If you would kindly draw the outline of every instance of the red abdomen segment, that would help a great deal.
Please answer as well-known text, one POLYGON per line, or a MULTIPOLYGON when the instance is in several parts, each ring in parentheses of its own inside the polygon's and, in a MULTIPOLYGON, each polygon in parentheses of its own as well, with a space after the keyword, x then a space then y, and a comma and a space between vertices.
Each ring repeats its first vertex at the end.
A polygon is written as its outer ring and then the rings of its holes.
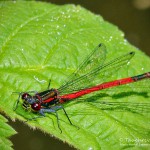
POLYGON ((101 90, 117 86, 126 84, 138 81, 146 78, 150 78, 150 72, 136 76, 122 79, 109 82, 103 83, 101 84, 90 88, 84 89, 74 93, 68 94, 61 96, 60 97, 60 101, 58 102, 62 103, 66 101, 74 99, 90 93, 101 90))

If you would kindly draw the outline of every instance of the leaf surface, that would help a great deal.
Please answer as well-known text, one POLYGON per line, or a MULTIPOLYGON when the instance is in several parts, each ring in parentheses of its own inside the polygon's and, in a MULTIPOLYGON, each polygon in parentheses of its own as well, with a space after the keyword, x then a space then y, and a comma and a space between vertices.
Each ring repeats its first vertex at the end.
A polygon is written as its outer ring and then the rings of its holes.
MULTIPOLYGON (((37 2, 0 2, 0 91, 0 109, 13 119, 16 118, 24 121, 29 118, 39 115, 31 112, 25 112, 20 103, 15 113, 13 110, 18 95, 11 92, 20 92, 33 90, 37 91, 46 90, 50 78, 52 80, 51 87, 58 88, 69 75, 76 70, 76 69, 88 53, 89 53, 100 43, 104 43, 107 48, 107 61, 127 53, 134 50, 136 54, 129 64, 113 74, 108 80, 116 79, 140 74, 149 71, 149 67, 150 61, 149 57, 127 42, 124 38, 124 34, 115 26, 103 20, 101 16, 94 14, 79 6, 71 5, 65 5, 59 6, 52 4, 37 2)), ((140 82, 141 87, 148 86, 145 90, 141 89, 136 92, 136 85, 121 91, 121 87, 96 93, 95 95, 90 95, 86 97, 86 102, 76 100, 65 104, 64 106, 73 124, 81 128, 79 130, 75 127, 70 125, 62 110, 58 111, 60 121, 60 125, 63 132, 61 135, 57 125, 56 115, 47 113, 45 118, 40 118, 34 121, 28 121, 27 124, 33 128, 37 128, 47 133, 51 134, 60 139, 79 149, 125 149, 148 149, 149 143, 141 140, 146 139, 150 139, 150 116, 148 111, 149 103, 149 82, 140 82), (100 101, 118 102, 117 104, 109 105, 103 105, 100 101), (137 105, 126 105, 119 102, 130 102, 137 103, 137 105), (91 101, 96 101, 96 103, 87 102, 88 98, 91 101), (144 91, 146 96, 140 93, 144 91), (141 138, 140 142, 135 141, 141 138), (145 103, 148 103, 145 108, 145 103), (128 92, 128 94, 124 93, 123 92, 128 92), (142 111, 140 108, 144 108, 142 111)))
POLYGON ((0 115, 0 149, 3 150, 12 150, 12 144, 10 140, 8 138, 13 135, 16 134, 15 130, 7 124, 7 119, 0 115))

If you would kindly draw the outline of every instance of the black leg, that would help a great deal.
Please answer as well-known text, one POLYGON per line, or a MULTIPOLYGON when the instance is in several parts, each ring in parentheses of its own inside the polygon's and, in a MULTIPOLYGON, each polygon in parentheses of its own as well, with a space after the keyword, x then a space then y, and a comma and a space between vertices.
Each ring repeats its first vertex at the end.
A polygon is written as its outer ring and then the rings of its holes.
POLYGON ((28 120, 26 121, 35 120, 38 118, 45 117, 45 113, 55 113, 56 114, 57 122, 58 127, 61 133, 62 133, 62 131, 60 127, 60 124, 58 115, 57 110, 62 109, 63 109, 64 112, 70 124, 74 126, 79 129, 79 127, 73 124, 72 123, 68 115, 63 106, 59 105, 55 105, 57 106, 54 106, 50 108, 44 108, 40 109, 39 114, 40 112, 41 116, 38 116, 30 119, 26 119, 28 120))
POLYGON ((18 100, 17 98, 16 104, 14 110, 15 111, 17 109, 19 101, 20 101, 20 98, 22 93, 19 93, 18 100))
POLYGON ((73 124, 70 119, 66 111, 63 106, 61 106, 67 118, 71 125, 72 125, 79 129, 79 127, 73 124))
POLYGON ((50 88, 51 80, 50 78, 48 85, 48 91, 50 88))
POLYGON ((25 121, 26 122, 38 119, 39 118, 46 117, 44 116, 39 116, 31 118, 30 118, 25 121))
POLYGON ((62 131, 60 127, 59 119, 57 111, 55 111, 57 120, 57 124, 60 131, 61 134, 62 132, 62 131))
POLYGON ((68 115, 63 106, 62 107, 62 108, 67 118, 71 125, 73 125, 68 115))

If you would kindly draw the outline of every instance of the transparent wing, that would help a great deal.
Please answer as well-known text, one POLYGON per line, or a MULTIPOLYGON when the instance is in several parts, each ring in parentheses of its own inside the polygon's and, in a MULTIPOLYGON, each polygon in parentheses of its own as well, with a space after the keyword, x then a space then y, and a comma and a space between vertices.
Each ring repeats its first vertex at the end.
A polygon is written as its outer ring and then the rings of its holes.
POLYGON ((64 94, 66 94, 78 91, 82 89, 90 87, 90 86, 102 83, 104 80, 104 78, 106 78, 112 74, 112 73, 117 71, 120 68, 129 62, 130 59, 134 56, 134 52, 131 52, 127 54, 117 58, 105 64, 102 63, 104 62, 106 55, 106 49, 104 45, 103 44, 99 44, 97 48, 89 55, 88 56, 74 73, 69 77, 68 81, 61 86, 58 90, 61 95, 64 94), (98 80, 95 79, 95 78, 98 74, 98 80))
POLYGON ((141 113, 150 113, 150 103, 146 102, 148 103, 142 103, 138 102, 140 103, 130 102, 115 102, 107 101, 109 102, 105 101, 100 101, 102 102, 97 102, 91 103, 89 104, 97 106, 99 109, 104 110, 119 111, 126 111, 141 113))
MULTIPOLYGON (((65 91, 68 84, 69 85, 73 81, 90 72, 98 67, 102 66, 103 65, 106 58, 106 49, 105 45, 101 43, 101 44, 98 45, 84 60, 78 67, 76 71, 69 76, 62 86, 58 89, 59 91, 60 92, 65 91)), ((73 89, 75 87, 72 87, 72 91, 73 89)))

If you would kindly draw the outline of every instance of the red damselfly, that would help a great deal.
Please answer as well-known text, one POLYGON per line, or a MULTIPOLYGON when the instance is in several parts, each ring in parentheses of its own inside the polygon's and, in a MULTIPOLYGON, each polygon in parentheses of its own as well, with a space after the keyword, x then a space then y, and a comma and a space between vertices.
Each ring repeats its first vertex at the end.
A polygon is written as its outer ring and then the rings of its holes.
POLYGON ((73 99, 75 99, 87 94, 105 89, 111 88, 113 87, 131 83, 143 80, 144 79, 149 79, 150 77, 150 72, 135 76, 121 79, 107 82, 104 82, 104 78, 107 79, 114 73, 119 70, 123 66, 128 64, 132 57, 134 56, 135 52, 130 52, 113 60, 106 63, 103 62, 105 62, 106 54, 106 48, 104 44, 99 44, 85 59, 79 66, 75 72, 69 76, 68 80, 61 86, 57 89, 50 88, 50 83, 49 81, 48 89, 42 92, 28 91, 30 92, 19 92, 19 96, 15 107, 15 111, 18 106, 18 105, 20 98, 23 100, 23 106, 26 110, 31 109, 35 112, 35 111, 40 113, 42 115, 35 118, 28 119, 28 120, 32 120, 38 118, 42 116, 45 116, 45 113, 55 113, 57 118, 58 128, 61 130, 59 123, 59 119, 58 117, 57 110, 62 109, 67 117, 71 125, 73 125, 64 108, 62 104, 63 103, 73 99), (28 94, 30 93, 35 93, 33 94, 28 94))

